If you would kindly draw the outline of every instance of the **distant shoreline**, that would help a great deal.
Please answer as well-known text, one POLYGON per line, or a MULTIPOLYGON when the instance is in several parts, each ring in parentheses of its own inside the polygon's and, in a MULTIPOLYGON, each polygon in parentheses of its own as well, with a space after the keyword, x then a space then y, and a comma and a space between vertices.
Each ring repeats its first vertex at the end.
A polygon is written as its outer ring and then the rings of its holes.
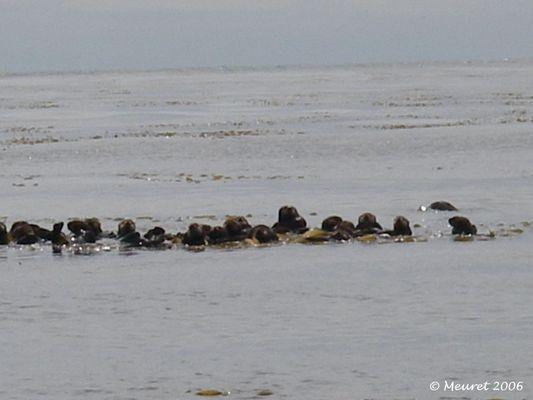
POLYGON ((274 72, 278 71, 282 72, 290 70, 311 70, 332 69, 382 67, 407 67, 418 66, 422 67, 431 66, 481 66, 485 65, 489 66, 501 64, 528 64, 533 63, 533 58, 524 58, 510 59, 504 58, 485 60, 480 59, 472 60, 427 60, 404 62, 380 62, 333 64, 298 64, 276 65, 261 65, 255 66, 233 65, 186 67, 176 67, 145 69, 130 68, 125 68, 74 70, 51 70, 23 72, 7 71, 4 72, 0 71, 0 79, 5 78, 23 76, 35 76, 84 75, 128 74, 172 72, 185 74, 204 73, 263 72, 269 71, 274 72))

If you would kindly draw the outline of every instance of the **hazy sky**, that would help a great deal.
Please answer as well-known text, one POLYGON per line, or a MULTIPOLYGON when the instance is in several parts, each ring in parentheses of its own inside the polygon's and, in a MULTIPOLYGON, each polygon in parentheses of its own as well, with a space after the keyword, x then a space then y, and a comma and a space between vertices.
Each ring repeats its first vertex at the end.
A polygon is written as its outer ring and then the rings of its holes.
POLYGON ((332 64, 377 62, 522 58, 533 58, 533 0, 256 0, 0 0, 0 72, 17 72, 63 70, 141 69, 201 66, 239 65, 332 64))

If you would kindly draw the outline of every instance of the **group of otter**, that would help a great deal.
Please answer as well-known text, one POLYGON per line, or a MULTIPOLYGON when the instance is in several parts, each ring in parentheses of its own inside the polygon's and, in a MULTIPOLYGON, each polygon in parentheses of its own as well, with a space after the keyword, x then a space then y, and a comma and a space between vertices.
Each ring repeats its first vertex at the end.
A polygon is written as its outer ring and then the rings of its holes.
MULTIPOLYGON (((62 233, 64 222, 55 223, 51 231, 23 220, 13 223, 9 232, 4 224, 0 222, 0 245, 7 245, 11 243, 22 245, 51 242, 54 253, 61 253, 63 249, 73 245, 91 244, 105 238, 118 240, 123 247, 167 248, 177 244, 192 248, 200 248, 210 245, 244 242, 256 244, 268 244, 291 238, 301 242, 316 242, 337 241, 344 242, 371 236, 410 237, 412 233, 409 221, 404 216, 397 216, 394 220, 393 229, 389 230, 383 229, 373 214, 366 212, 359 216, 357 225, 338 216, 330 216, 323 220, 320 229, 309 229, 306 221, 293 206, 284 206, 279 209, 278 221, 271 226, 263 225, 252 226, 244 216, 227 217, 222 226, 213 226, 195 223, 191 224, 186 232, 174 234, 167 233, 164 229, 158 226, 151 229, 142 236, 136 229, 135 223, 130 219, 124 219, 118 225, 117 232, 106 232, 102 230, 100 221, 96 218, 70 220, 67 225, 70 235, 62 233)), ((455 216, 447 220, 452 228, 452 235, 477 235, 477 229, 466 217, 455 216)), ((444 211, 457 211, 455 207, 447 202, 440 201, 430 204, 429 209, 444 211)))

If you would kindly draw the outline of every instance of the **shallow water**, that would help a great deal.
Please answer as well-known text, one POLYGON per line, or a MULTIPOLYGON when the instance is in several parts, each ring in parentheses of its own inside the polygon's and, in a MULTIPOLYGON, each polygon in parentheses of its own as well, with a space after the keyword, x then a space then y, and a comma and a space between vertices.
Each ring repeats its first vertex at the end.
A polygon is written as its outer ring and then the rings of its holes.
POLYGON ((101 73, 0 77, 0 215, 9 223, 22 218, 45 225, 77 216, 99 216, 107 229, 115 228, 117 217, 132 217, 143 230, 157 223, 172 231, 183 230, 192 220, 216 224, 227 214, 250 214, 252 223, 273 223, 280 204, 294 204, 313 226, 332 213, 354 220, 361 212, 372 211, 386 227, 400 214, 421 225, 416 234, 434 234, 427 242, 397 244, 283 245, 270 248, 194 253, 181 250, 125 252, 115 250, 91 256, 53 256, 49 248, 0 248, 0 399, 161 399, 194 398, 196 389, 212 388, 231 392, 230 398, 253 398, 259 389, 271 389, 273 398, 336 399, 530 398, 533 391, 533 320, 532 229, 521 224, 533 220, 533 63, 482 64, 392 65, 333 68, 298 68, 101 73), (457 205, 484 232, 514 225, 524 230, 523 235, 463 243, 452 242, 446 221, 450 213, 418 212, 418 206, 445 199, 457 205), (521 393, 430 392, 428 383, 453 379, 464 384, 488 381, 524 381, 521 393))

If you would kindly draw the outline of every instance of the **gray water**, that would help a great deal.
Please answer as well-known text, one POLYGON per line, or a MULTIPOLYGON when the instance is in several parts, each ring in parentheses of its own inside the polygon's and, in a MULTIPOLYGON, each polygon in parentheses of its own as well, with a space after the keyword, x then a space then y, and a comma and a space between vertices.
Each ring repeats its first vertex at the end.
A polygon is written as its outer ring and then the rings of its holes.
POLYGON ((0 76, 0 216, 8 225, 20 218, 44 225, 74 217, 99 216, 105 229, 116 229, 116 218, 132 217, 142 229, 158 224, 175 233, 193 221, 217 224, 228 214, 245 214, 253 224, 274 222, 279 205, 294 204, 313 227, 331 213, 353 220, 364 211, 374 212, 383 225, 390 226, 395 215, 403 215, 419 226, 414 232, 428 240, 421 243, 386 244, 292 245, 193 253, 183 250, 123 252, 116 249, 91 256, 52 255, 49 247, 0 247, 0 399, 193 399, 198 389, 219 389, 235 399, 255 398, 261 388, 273 391, 271 398, 308 399, 446 399, 531 399, 533 391, 532 230, 526 222, 533 222, 533 63, 504 63, 353 66, 330 68, 239 69, 0 76), (520 227, 524 234, 485 241, 453 242, 446 221, 453 214, 417 211, 434 200, 450 200, 484 232, 520 227), (523 381, 521 392, 430 392, 430 382, 523 381))

